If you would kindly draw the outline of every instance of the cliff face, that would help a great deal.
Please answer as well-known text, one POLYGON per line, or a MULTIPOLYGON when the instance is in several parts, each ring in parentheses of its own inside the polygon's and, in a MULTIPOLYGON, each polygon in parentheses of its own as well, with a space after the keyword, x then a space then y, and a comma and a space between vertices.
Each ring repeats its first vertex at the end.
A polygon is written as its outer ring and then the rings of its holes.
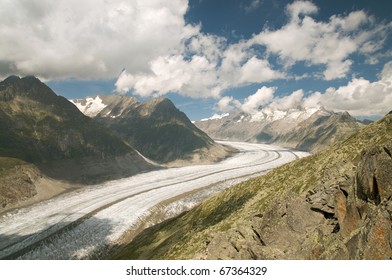
MULTIPOLYGON (((238 258, 289 259, 388 259, 392 257, 391 241, 392 235, 392 202, 391 197, 392 177, 390 171, 392 167, 392 159, 389 152, 392 148, 392 141, 379 147, 373 147, 361 153, 356 164, 351 166, 343 164, 339 164, 325 171, 322 179, 318 185, 308 191, 304 197, 291 192, 276 201, 275 205, 265 212, 253 217, 251 224, 253 233, 244 238, 238 238, 231 240, 233 244, 245 242, 244 250, 240 250, 226 254, 208 255, 208 258, 238 258)), ((210 248, 208 252, 218 252, 210 248)))
POLYGON ((201 259, 392 259, 392 156, 392 113, 383 119, 366 127, 346 140, 316 154, 278 168, 261 177, 249 180, 212 197, 190 211, 176 218, 151 228, 139 235, 116 258, 201 259))

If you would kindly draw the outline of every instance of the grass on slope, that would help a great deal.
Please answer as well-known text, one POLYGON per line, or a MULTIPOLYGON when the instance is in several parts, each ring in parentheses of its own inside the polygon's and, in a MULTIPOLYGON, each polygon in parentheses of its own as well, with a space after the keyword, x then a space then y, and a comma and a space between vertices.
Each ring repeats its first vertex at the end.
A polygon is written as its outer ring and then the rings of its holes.
POLYGON ((356 159, 362 150, 385 143, 392 138, 392 113, 381 120, 372 124, 348 138, 348 139, 314 155, 284 165, 263 176, 241 183, 210 198, 193 209, 174 218, 146 230, 139 235, 114 258, 121 259, 185 259, 194 258, 197 253, 202 253, 208 240, 208 235, 212 233, 224 232, 232 228, 239 222, 245 222, 253 216, 264 212, 272 205, 274 200, 289 192, 293 192, 303 195, 309 190, 317 185, 321 180, 325 180, 325 170, 335 169, 337 173, 343 175, 354 168, 356 159))

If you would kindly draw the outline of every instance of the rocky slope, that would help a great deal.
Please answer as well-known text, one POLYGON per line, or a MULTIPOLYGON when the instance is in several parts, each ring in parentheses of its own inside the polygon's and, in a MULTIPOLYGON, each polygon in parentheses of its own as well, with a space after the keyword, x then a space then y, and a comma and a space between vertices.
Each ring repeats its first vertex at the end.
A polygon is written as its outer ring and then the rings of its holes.
POLYGON ((392 112, 381 120, 367 126, 344 141, 316 154, 285 165, 270 172, 267 175, 244 182, 212 197, 190 211, 170 220, 146 230, 140 234, 114 258, 129 259, 392 259, 392 253, 392 145, 392 112))
POLYGON ((74 183, 91 183, 132 174, 155 167, 149 163, 134 149, 127 143, 99 123, 85 116, 68 100, 55 94, 51 89, 32 76, 22 78, 11 76, 0 83, 0 200, 0 206, 12 204, 16 201, 23 200, 35 196, 38 191, 37 187, 43 177, 74 183))
POLYGON ((185 114, 176 108, 174 104, 168 99, 164 98, 156 98, 146 102, 139 102, 133 97, 114 95, 110 95, 106 96, 102 95, 73 101, 78 108, 87 115, 91 116, 103 123, 115 132, 148 158, 160 163, 175 165, 187 163, 213 162, 224 158, 230 154, 232 150, 216 143, 206 134, 196 127, 191 122, 185 114))
POLYGON ((252 114, 248 114, 241 111, 237 111, 230 114, 226 114, 220 118, 205 119, 194 124, 207 133, 215 139, 243 141, 267 143, 313 152, 321 150, 338 140, 344 139, 365 126, 347 113, 337 113, 325 110, 324 108, 315 109, 303 108, 299 107, 282 111, 275 111, 263 109, 256 113, 252 114))

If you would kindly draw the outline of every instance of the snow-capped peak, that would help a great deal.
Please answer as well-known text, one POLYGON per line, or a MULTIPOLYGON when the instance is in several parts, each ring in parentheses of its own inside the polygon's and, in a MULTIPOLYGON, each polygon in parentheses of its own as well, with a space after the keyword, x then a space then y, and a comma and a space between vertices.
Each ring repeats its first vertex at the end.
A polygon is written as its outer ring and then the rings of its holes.
POLYGON ((319 110, 319 108, 293 108, 284 110, 282 109, 273 109, 268 107, 264 108, 251 116, 250 122, 254 122, 267 121, 271 122, 279 120, 284 119, 290 122, 295 122, 302 121, 308 118, 319 110))
POLYGON ((200 120, 201 121, 218 120, 221 119, 225 117, 229 116, 229 113, 225 113, 220 115, 215 113, 214 115, 209 118, 205 118, 200 120))
POLYGON ((83 114, 90 117, 94 117, 106 107, 107 105, 103 103, 102 99, 98 96, 94 96, 96 97, 87 97, 86 99, 82 99, 70 100, 83 114))

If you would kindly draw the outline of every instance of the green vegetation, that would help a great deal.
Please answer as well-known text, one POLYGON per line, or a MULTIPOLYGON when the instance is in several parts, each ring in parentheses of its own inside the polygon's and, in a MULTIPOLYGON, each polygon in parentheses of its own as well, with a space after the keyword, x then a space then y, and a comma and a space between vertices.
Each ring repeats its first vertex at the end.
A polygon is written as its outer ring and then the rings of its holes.
POLYGON ((283 198, 291 192, 303 198, 309 191, 320 184, 328 182, 335 183, 337 179, 350 173, 355 167, 356 160, 361 151, 371 147, 383 144, 392 139, 392 113, 381 120, 372 124, 345 140, 325 150, 313 155, 282 166, 263 176, 241 183, 210 198, 188 212, 150 228, 140 234, 114 258, 121 259, 188 259, 204 253, 207 245, 210 241, 212 236, 216 236, 221 232, 227 235, 229 231, 234 232, 239 224, 246 224, 251 229, 251 218, 266 212, 273 207, 277 200, 283 198))
POLYGON ((2 132, 0 136, 0 156, 17 158, 33 163, 52 160, 83 158, 89 156, 100 158, 125 154, 134 150, 119 138, 113 135, 102 125, 81 114, 76 107, 63 97, 58 96, 49 88, 34 77, 19 78, 11 77, 0 83, 0 127, 2 132))

